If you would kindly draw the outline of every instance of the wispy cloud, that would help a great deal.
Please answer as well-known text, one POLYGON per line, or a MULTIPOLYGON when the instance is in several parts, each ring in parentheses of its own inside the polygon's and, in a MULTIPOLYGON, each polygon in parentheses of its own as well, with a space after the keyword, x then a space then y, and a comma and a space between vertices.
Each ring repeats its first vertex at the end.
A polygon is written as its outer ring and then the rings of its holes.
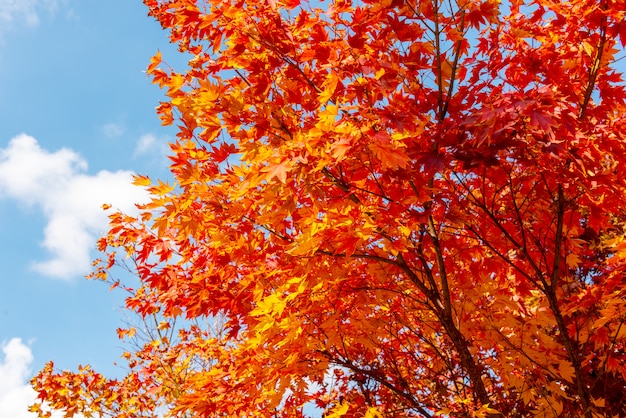
POLYGON ((102 130, 105 135, 106 136, 110 138, 115 138, 119 137, 123 135, 125 131, 125 129, 124 125, 117 123, 108 123, 108 124, 103 125, 102 130))
POLYGON ((157 140, 155 136, 151 134, 146 134, 141 136, 135 148, 135 156, 140 155, 148 153, 154 147, 157 142, 157 140))
POLYGON ((143 134, 139 139, 135 147, 134 153, 134 157, 144 156, 149 154, 160 157, 167 154, 169 150, 169 147, 166 139, 159 138, 152 134, 143 134))
POLYGON ((60 0, 0 0, 0 31, 16 26, 37 26, 40 21, 41 13, 54 13, 59 6, 60 0))
POLYGON ((87 173, 88 163, 74 151, 66 148, 51 152, 42 148, 34 137, 22 134, 12 139, 6 148, 0 148, 0 196, 40 210, 46 219, 46 224, 41 245, 49 254, 49 259, 34 262, 32 267, 43 275, 64 279, 69 279, 89 272, 91 264, 90 249, 94 248, 97 237, 106 231, 108 221, 105 213, 101 208, 103 204, 110 204, 115 208, 125 212, 134 212, 135 204, 147 201, 147 193, 142 189, 131 185, 132 171, 101 171, 93 175, 87 173))
MULTIPOLYGON (((28 407, 36 401, 36 392, 30 387, 29 382, 33 357, 30 347, 26 345, 18 338, 13 338, 8 343, 3 341, 0 345, 2 353, 0 357, 0 418, 31 418, 35 415, 27 411, 28 407)), ((59 411, 52 414, 52 418, 60 418, 65 415, 59 411)))

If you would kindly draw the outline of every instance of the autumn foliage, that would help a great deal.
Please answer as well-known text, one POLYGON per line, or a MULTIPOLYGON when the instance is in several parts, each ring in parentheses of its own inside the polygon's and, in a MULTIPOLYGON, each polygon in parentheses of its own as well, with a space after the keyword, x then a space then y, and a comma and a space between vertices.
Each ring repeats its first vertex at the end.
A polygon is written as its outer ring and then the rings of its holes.
POLYGON ((107 256, 95 276, 114 282, 108 273, 126 256, 140 284, 120 283, 130 294, 125 305, 149 325, 117 330, 130 344, 127 376, 110 380, 85 367, 77 372, 56 371, 51 363, 32 381, 42 403, 88 416, 299 417, 303 416, 350 417, 626 417, 626 90, 616 62, 624 57, 626 6, 625 0, 466 0, 266 0, 143 0, 189 61, 188 68, 171 69, 157 53, 147 71, 169 98, 156 109, 165 124, 176 124, 180 131, 171 145, 172 185, 136 177, 154 196, 138 218, 112 213, 110 233, 99 242, 107 256))

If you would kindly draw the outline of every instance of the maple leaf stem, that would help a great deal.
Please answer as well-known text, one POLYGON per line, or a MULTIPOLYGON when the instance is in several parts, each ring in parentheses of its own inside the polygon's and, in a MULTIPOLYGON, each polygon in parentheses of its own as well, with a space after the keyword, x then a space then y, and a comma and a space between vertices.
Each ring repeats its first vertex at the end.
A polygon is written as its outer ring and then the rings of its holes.
POLYGON ((274 113, 276 112, 272 112, 274 117, 278 122, 281 130, 282 131, 288 135, 289 139, 293 139, 294 138, 293 134, 282 118, 281 118, 274 113))
POLYGON ((250 217, 246 215, 245 214, 242 218, 249 221, 256 226, 257 226, 265 230, 269 233, 287 242, 292 243, 293 239, 289 237, 283 235, 279 233, 275 230, 267 225, 259 223, 250 217))
MULTIPOLYGON (((471 199, 475 205, 483 211, 508 241, 517 249, 522 252, 527 262, 528 262, 545 289, 549 286, 545 278, 545 274, 537 264, 531 255, 527 247, 525 242, 522 244, 514 237, 500 221, 494 213, 494 212, 487 207, 486 203, 477 198, 467 185, 466 185, 462 181, 458 182, 463 186, 467 194, 471 199)), ((481 237, 481 242, 489 246, 489 239, 486 237, 481 237)), ((536 280, 531 277, 527 272, 523 275, 530 279, 533 284, 536 284, 536 280)), ((519 226, 523 229, 523 224, 519 226)), ((505 261, 508 257, 504 257, 505 261)))
POLYGON ((443 353, 437 346, 437 345, 427 338, 420 332, 410 325, 412 324, 402 321, 402 327, 408 329, 412 333, 420 340, 430 347, 437 355, 446 365, 447 369, 451 372, 454 370, 455 366, 453 362, 451 362, 450 358, 443 353))
POLYGON ((511 259, 511 258, 505 255, 491 244, 489 240, 483 235, 478 232, 475 228, 470 225, 466 225, 466 228, 484 245, 488 248, 496 255, 505 262, 517 271, 524 277, 530 281, 534 285, 538 287, 538 282, 522 268, 515 263, 511 259))
MULTIPOLYGON (((324 91, 314 83, 304 72, 300 67, 297 62, 295 62, 289 57, 281 53, 281 58, 289 65, 297 71, 303 78, 308 85, 315 90, 318 94, 324 91)), ((328 101, 331 102, 333 101, 328 101)))
POLYGON ((540 369, 545 373, 552 376, 556 379, 560 379, 561 377, 555 374, 548 366, 538 362, 538 361, 533 358, 522 348, 523 341, 520 337, 520 347, 516 346, 498 327, 492 327, 491 329, 496 332, 509 347, 514 351, 520 354, 526 358, 529 362, 540 369))
POLYGON ((238 70, 240 69, 234 69, 234 71, 240 79, 246 83, 249 87, 252 86, 252 85, 248 79, 238 70))
POLYGON ((434 32, 434 29, 430 26, 428 21, 422 17, 422 15, 415 7, 410 1, 406 0, 405 3, 408 7, 413 13, 412 17, 419 21, 426 28, 431 32, 434 32))
POLYGON ((341 190, 345 193, 350 200, 357 204, 361 203, 360 199, 353 193, 350 190, 350 186, 337 177, 326 167, 322 168, 322 173, 333 183, 341 190))
POLYGON ((333 357, 330 353, 327 353, 329 360, 339 366, 344 367, 358 374, 361 374, 367 376, 408 401, 411 405, 411 407, 426 417, 432 417, 433 415, 423 408, 420 402, 413 396, 405 390, 398 388, 394 385, 384 378, 385 374, 371 370, 364 369, 353 364, 353 362, 348 358, 345 359, 333 357))
MULTIPOLYGON (((518 223, 521 237, 521 243, 524 249, 526 249, 528 244, 527 243, 526 229, 524 226, 524 222, 521 208, 529 197, 530 194, 527 194, 527 197, 519 205, 517 201, 514 196, 515 191, 514 182, 510 171, 507 172, 508 182, 512 197, 511 199, 512 205, 514 209, 516 218, 518 223)), ((536 184, 534 184, 531 189, 531 191, 536 188, 536 184)))
POLYGON ((330 251, 318 249, 315 252, 316 255, 322 255, 340 258, 345 258, 364 259, 375 260, 384 263, 388 264, 395 265, 395 261, 381 256, 371 254, 361 253, 354 253, 348 256, 346 253, 337 253, 330 251))

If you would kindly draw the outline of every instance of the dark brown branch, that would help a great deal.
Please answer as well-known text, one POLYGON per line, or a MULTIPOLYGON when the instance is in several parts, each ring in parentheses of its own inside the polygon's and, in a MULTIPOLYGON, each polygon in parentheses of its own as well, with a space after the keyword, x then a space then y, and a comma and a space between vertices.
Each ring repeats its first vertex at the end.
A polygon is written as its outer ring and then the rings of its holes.
MULTIPOLYGON (((598 75, 600 71, 603 54, 606 43, 606 16, 602 16, 602 23, 600 39, 592 65, 589 72, 589 76, 586 89, 584 94, 579 113, 579 119, 582 119, 587 108, 595 87, 598 75)), ((604 0, 601 5, 602 9, 606 10, 606 5, 604 0)))

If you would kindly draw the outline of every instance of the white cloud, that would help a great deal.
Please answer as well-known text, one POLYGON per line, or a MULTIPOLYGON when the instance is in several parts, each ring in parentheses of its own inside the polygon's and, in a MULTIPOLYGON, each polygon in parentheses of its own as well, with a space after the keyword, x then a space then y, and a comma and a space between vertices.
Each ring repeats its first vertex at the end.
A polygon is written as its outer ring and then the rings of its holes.
POLYGON ((35 391, 28 385, 28 381, 30 374, 30 368, 33 358, 30 348, 22 343, 19 338, 14 338, 7 343, 2 343, 2 350, 3 354, 0 360, 0 418, 29 418, 34 415, 27 412, 28 405, 32 404, 36 397, 35 391))
POLYGON ((143 134, 139 139, 135 147, 134 153, 134 157, 145 156, 143 155, 151 154, 160 156, 168 154, 169 150, 169 146, 167 145, 167 141, 163 138, 158 138, 152 134, 143 134))
POLYGON ((94 175, 86 174, 87 162, 77 153, 69 149, 63 149, 51 152, 41 148, 35 138, 22 134, 12 139, 6 148, 0 148, 0 197, 8 198, 42 211, 47 223, 41 245, 50 253, 50 259, 33 263, 34 269, 44 275, 64 279, 68 279, 89 272, 91 267, 90 249, 94 248, 97 237, 106 232, 108 220, 101 206, 106 203, 124 212, 135 212, 135 203, 147 202, 147 192, 131 184, 132 171, 101 171, 94 175))
MULTIPOLYGON (((35 414, 28 412, 28 407, 34 403, 36 399, 36 393, 32 388, 29 383, 31 375, 31 365, 33 358, 31 349, 18 338, 13 338, 8 343, 4 342, 1 344, 2 356, 0 356, 0 418, 32 418, 36 416, 35 414)), ((52 418, 60 418, 65 415, 59 411, 52 414, 52 418)))
POLYGON ((103 126, 102 129, 105 135, 110 138, 115 138, 119 137, 123 135, 125 131, 125 127, 123 125, 116 123, 108 123, 103 126))
POLYGON ((54 13, 59 5, 59 0, 0 0, 0 25, 4 29, 16 25, 36 26, 39 24, 41 12, 54 13))
POLYGON ((135 148, 135 155, 140 155, 148 153, 155 145, 157 143, 157 139, 154 135, 150 134, 145 134, 139 138, 139 140, 135 148))

